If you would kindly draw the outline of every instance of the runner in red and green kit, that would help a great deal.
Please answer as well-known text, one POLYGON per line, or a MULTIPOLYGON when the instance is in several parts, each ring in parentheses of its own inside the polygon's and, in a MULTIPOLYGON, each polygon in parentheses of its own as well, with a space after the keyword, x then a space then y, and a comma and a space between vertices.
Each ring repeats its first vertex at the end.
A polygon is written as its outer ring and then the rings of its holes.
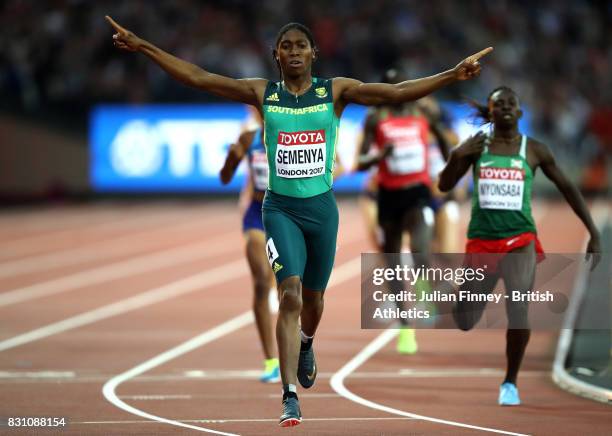
POLYGON ((296 389, 297 380, 306 389, 313 385, 317 373, 312 342, 323 311, 323 297, 333 265, 338 222, 338 213, 332 190, 332 174, 339 119, 347 104, 388 105, 416 100, 454 82, 474 78, 480 73, 479 59, 491 51, 490 47, 467 58, 451 69, 429 77, 392 84, 380 83, 366 83, 350 78, 319 79, 312 76, 312 65, 318 54, 311 31, 299 23, 289 23, 279 30, 272 55, 280 71, 280 81, 274 82, 263 79, 234 79, 212 73, 163 51, 149 42, 140 38, 107 17, 115 30, 114 43, 119 49, 142 52, 174 78, 188 85, 228 99, 252 105, 258 109, 263 118, 270 178, 262 210, 267 242, 266 253, 276 275, 281 298, 276 331, 283 388, 283 409, 279 425, 286 427, 299 424, 302 420, 296 389))
MULTIPOLYGON (((587 252, 593 255, 593 269, 599 260, 600 248, 599 236, 582 196, 557 165, 549 147, 519 132, 518 122, 522 114, 517 96, 509 87, 499 87, 490 94, 486 106, 472 102, 478 114, 487 123, 493 123, 493 132, 489 135, 479 133, 469 138, 451 152, 451 156, 439 179, 439 187, 443 192, 452 189, 460 178, 472 167, 474 180, 474 192, 465 261, 487 265, 487 274, 484 280, 467 282, 460 288, 473 292, 488 293, 494 289, 499 278, 503 278, 506 290, 517 290, 528 292, 533 288, 536 262, 543 257, 543 250, 539 241, 531 211, 531 195, 533 178, 537 167, 555 184, 566 200, 590 232, 591 238, 587 246, 587 252), (518 254, 510 256, 499 256, 505 253, 518 254), (495 252, 496 256, 486 255, 495 252)), ((507 373, 499 391, 498 404, 505 406, 520 405, 520 399, 516 385, 519 370, 530 335, 527 302, 517 302, 506 298, 506 311, 508 318, 508 328, 506 338, 507 373)), ((460 329, 469 330, 479 321, 487 302, 474 302, 460 301, 455 308, 453 314, 460 329)))

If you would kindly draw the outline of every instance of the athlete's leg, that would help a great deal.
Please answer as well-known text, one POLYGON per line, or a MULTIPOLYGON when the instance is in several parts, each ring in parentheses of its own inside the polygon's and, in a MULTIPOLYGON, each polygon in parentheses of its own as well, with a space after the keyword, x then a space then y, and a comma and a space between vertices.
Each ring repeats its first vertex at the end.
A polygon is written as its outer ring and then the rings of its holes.
POLYGON ((409 231, 410 235, 410 247, 416 266, 424 265, 428 267, 431 250, 431 244, 433 233, 433 223, 434 219, 432 209, 427 206, 423 207, 414 207, 409 209, 405 214, 403 220, 405 229, 409 231))
POLYGON ((300 350, 298 363, 297 376, 299 382, 305 388, 309 388, 313 386, 315 382, 317 373, 317 369, 315 356, 313 348, 313 339, 322 315, 324 306, 324 292, 305 288, 303 288, 303 306, 301 316, 300 350))
POLYGON ((401 219, 396 219, 394 220, 388 219, 379 223, 383 234, 382 252, 387 253, 401 253, 403 226, 401 219))
MULTIPOLYGON (((506 310, 508 318, 508 329, 506 335, 507 341, 506 345, 507 371, 504 381, 516 385, 518 374, 530 336, 528 312, 528 302, 518 302, 509 297, 506 301, 506 310)), ((535 245, 532 241, 529 245, 516 249, 502 260, 501 267, 507 293, 514 291, 528 292, 532 290, 535 278, 536 255, 535 245)))
POLYGON ((302 290, 302 302, 303 302, 301 314, 301 329, 305 335, 310 337, 314 336, 320 321, 324 308, 324 292, 313 290, 303 287, 302 290))
POLYGON ((456 253, 459 249, 459 233, 458 229, 459 217, 459 207, 457 202, 453 200, 450 200, 442 204, 436 215, 436 229, 437 251, 441 253, 456 253))
POLYGON ((302 288, 301 277, 303 277, 306 258, 306 247, 302 230, 290 213, 279 208, 283 206, 277 202, 282 201, 271 196, 264 201, 263 214, 263 220, 266 232, 266 251, 268 260, 276 276, 280 298, 279 310, 276 327, 276 334, 282 381, 285 388, 292 384, 294 390, 296 382, 297 363, 299 352, 299 318, 302 308, 302 288))
MULTIPOLYGON (((465 299, 461 300, 459 298, 453 309, 453 316, 458 328, 464 331, 471 330, 478 322, 481 318, 487 303, 484 301, 469 301, 465 299)), ((459 296, 463 290, 472 294, 487 294, 492 292, 499 278, 499 273, 487 274, 482 281, 477 280, 467 281, 459 287, 459 296)))
POLYGON ((276 357, 269 302, 270 285, 273 274, 266 256, 265 235, 263 231, 255 229, 250 229, 245 232, 246 244, 246 253, 251 273, 253 278, 254 290, 253 309, 257 328, 263 348, 265 359, 270 359, 276 357))
MULTIPOLYGON (((402 249, 403 235, 407 227, 404 217, 407 208, 406 205, 398 204, 401 199, 400 194, 382 190, 384 191, 379 194, 378 212, 379 222, 383 237, 382 249, 387 267, 394 268, 397 261, 397 253, 401 253, 402 249)), ((402 354, 413 354, 417 352, 418 346, 415 337, 415 330, 411 328, 408 319, 400 318, 399 322, 401 326, 396 344, 396 350, 402 354)), ((404 288, 403 284, 397 280, 388 281, 389 290, 396 294, 400 293, 404 288)), ((402 301, 396 301, 396 306, 401 310, 406 309, 402 301)))
MULTIPOLYGON (((383 234, 383 242, 382 247, 385 264, 390 268, 394 268, 395 267, 394 263, 397 262, 398 255, 401 251, 403 227, 401 219, 396 219, 394 220, 389 218, 379 223, 383 234)), ((391 280, 388 282, 389 290, 394 293, 400 293, 403 289, 401 282, 395 280, 391 280)), ((405 308, 402 302, 397 301, 396 306, 402 310, 405 308)), ((403 317, 400 321, 402 326, 406 326, 408 323, 403 317)))
POLYGON ((308 336, 314 336, 322 315, 324 306, 324 293, 331 275, 335 258, 339 218, 337 207, 333 193, 329 192, 312 199, 312 210, 308 220, 304 223, 305 231, 305 242, 307 254, 307 260, 304 270, 303 289, 302 293, 303 305, 301 316, 302 331, 308 336))
MULTIPOLYGON (((433 213, 431 209, 417 205, 406 209, 401 217, 401 234, 399 244, 401 247, 403 233, 408 232, 410 244, 410 249, 415 269, 421 266, 429 267, 430 248, 432 235, 433 213)), ((396 345, 396 350, 402 354, 415 354, 418 350, 418 344, 416 338, 416 330, 410 327, 410 323, 402 319, 402 327, 399 333, 396 345)), ((428 292, 431 288, 429 283, 418 279, 414 289, 419 293, 422 292, 428 292)), ((404 308, 402 303, 397 303, 400 308, 404 308)), ((400 290, 403 286, 398 286, 400 290)))
POLYGON ((377 251, 381 251, 382 238, 382 234, 377 222, 377 204, 375 199, 373 198, 367 192, 359 196, 358 201, 359 207, 366 226, 366 231, 371 244, 377 251))
POLYGON ((299 276, 290 276, 281 281, 279 287, 281 296, 276 331, 280 362, 281 374, 283 389, 282 411, 278 425, 285 427, 300 424, 302 417, 296 387, 298 361, 300 349, 299 328, 298 320, 302 305, 301 291, 302 287, 299 276))
POLYGON ((280 301, 278 318, 276 328, 276 334, 278 347, 281 372, 281 378, 284 385, 296 385, 298 360, 300 348, 299 321, 300 314, 302 310, 302 285, 299 276, 290 276, 283 280, 279 285, 280 295, 280 301))
POLYGON ((303 304, 301 315, 301 335, 300 353, 298 367, 298 380, 304 388, 309 388, 314 384, 317 372, 313 343, 313 339, 323 313, 324 305, 324 295, 332 270, 335 258, 339 218, 337 206, 333 193, 331 191, 310 199, 308 207, 309 211, 308 218, 303 221, 305 230, 305 239, 307 254, 307 260, 304 273, 302 296, 303 304))

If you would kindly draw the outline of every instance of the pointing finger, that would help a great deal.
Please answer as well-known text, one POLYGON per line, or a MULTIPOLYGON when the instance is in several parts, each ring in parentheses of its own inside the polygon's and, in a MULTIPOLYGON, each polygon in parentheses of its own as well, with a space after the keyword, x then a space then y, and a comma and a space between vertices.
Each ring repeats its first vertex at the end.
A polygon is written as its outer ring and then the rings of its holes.
POLYGON ((126 30, 113 20, 110 16, 106 15, 105 18, 109 23, 117 32, 122 33, 126 33, 126 30))
POLYGON ((471 62, 477 61, 481 58, 493 51, 493 47, 489 47, 485 49, 484 49, 477 53, 473 55, 468 58, 471 62))

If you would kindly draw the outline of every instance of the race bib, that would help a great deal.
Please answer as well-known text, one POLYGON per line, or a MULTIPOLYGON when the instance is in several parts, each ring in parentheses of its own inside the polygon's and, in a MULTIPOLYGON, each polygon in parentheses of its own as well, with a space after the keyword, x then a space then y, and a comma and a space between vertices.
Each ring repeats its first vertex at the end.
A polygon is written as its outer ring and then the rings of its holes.
POLYGON ((272 238, 267 239, 266 248, 266 252, 268 260, 271 266, 272 266, 275 260, 278 259, 279 255, 272 238))
POLYGON ((425 156, 425 150, 423 146, 419 144, 407 144, 403 145, 397 144, 394 147, 392 152, 386 159, 387 166, 390 172, 397 175, 404 175, 422 172, 425 168, 426 163, 425 156))
POLYGON ((290 178, 299 178, 319 176, 325 173, 326 157, 326 139, 324 130, 316 130, 314 131, 290 132, 279 132, 275 157, 276 173, 277 177, 290 178))
POLYGON ((251 172, 254 186, 255 190, 264 191, 268 188, 268 180, 269 172, 267 158, 265 153, 259 152, 253 152, 251 160, 251 172))
POLYGON ((385 125, 381 127, 386 138, 387 138, 393 143, 393 151, 386 159, 387 167, 392 174, 400 175, 404 175, 422 172, 426 167, 426 149, 427 145, 423 143, 421 136, 421 129, 417 126, 405 126, 385 125))
POLYGON ((480 167, 480 171, 478 183, 479 204, 482 209, 522 210, 524 186, 524 170, 506 168, 484 167, 480 167))

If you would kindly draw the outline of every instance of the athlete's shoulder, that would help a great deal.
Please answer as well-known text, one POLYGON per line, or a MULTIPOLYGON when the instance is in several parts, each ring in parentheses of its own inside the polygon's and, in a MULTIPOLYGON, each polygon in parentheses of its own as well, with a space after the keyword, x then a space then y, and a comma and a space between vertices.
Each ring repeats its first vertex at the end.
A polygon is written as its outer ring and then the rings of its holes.
POLYGON ((554 156, 550 147, 546 144, 542 142, 531 137, 527 137, 527 153, 532 155, 536 157, 536 164, 538 165, 555 162, 554 156))
POLYGON ((265 88, 264 95, 264 104, 277 103, 280 101, 280 94, 282 90, 282 85, 280 81, 275 82, 275 81, 268 80, 265 88))
POLYGON ((329 79, 333 84, 334 87, 337 87, 343 89, 355 86, 357 86, 363 83, 363 82, 353 78, 343 77, 335 77, 331 79, 329 79))
POLYGON ((527 138, 527 146, 537 148, 537 149, 548 148, 548 146, 544 143, 539 140, 536 139, 527 135, 523 135, 527 138))
POLYGON ((361 85, 363 82, 356 79, 344 77, 335 77, 329 80, 332 82, 335 95, 341 95, 348 89, 361 85))

